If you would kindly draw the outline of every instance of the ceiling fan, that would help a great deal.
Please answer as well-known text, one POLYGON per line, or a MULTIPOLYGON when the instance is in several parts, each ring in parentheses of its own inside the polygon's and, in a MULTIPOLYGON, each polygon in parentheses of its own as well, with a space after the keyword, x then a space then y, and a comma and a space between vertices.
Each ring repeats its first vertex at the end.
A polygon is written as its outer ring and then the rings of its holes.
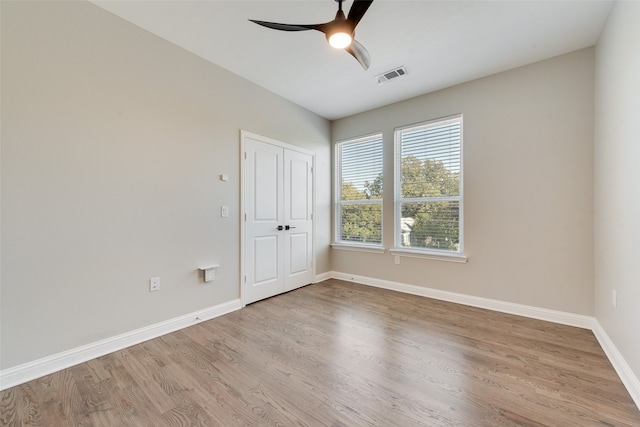
POLYGON ((354 30, 374 0, 354 0, 353 4, 346 18, 342 8, 342 4, 343 0, 335 0, 338 4, 338 10, 334 19, 330 22, 319 24, 305 24, 299 25, 268 22, 250 19, 250 21, 262 26, 273 29, 284 31, 297 31, 316 30, 324 33, 330 45, 335 48, 339 49, 343 49, 353 56, 362 66, 366 70, 368 69, 371 61, 368 51, 358 42, 354 38, 354 30))

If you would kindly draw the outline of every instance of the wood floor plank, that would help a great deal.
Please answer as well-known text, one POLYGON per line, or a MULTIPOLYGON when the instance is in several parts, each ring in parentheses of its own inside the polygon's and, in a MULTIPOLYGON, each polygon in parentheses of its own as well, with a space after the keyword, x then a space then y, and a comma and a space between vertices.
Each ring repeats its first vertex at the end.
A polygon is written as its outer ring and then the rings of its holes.
POLYGON ((330 280, 250 305, 244 309, 90 361, 10 389, 0 392, 0 426, 358 426, 594 426, 640 427, 640 412, 623 386, 591 331, 335 280, 330 280))

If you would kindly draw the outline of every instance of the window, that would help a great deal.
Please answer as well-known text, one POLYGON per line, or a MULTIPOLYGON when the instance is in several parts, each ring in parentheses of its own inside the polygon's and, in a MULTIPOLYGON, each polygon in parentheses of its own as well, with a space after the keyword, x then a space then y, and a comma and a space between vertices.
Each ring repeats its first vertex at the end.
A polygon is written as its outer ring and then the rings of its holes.
POLYGON ((417 252, 428 252, 444 254, 462 254, 463 239, 462 226, 462 116, 458 115, 396 129, 395 134, 395 248, 417 252))
POLYGON ((336 230, 335 243, 340 244, 363 245, 382 247, 382 214, 383 190, 382 186, 383 156, 383 142, 381 133, 375 135, 344 141, 336 144, 336 230))

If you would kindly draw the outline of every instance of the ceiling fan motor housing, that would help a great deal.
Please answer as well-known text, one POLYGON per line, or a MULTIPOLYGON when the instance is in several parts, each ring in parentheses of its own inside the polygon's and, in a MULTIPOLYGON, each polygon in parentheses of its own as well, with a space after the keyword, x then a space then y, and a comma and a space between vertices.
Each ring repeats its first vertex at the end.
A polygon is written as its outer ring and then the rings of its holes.
POLYGON ((325 33, 326 39, 331 45, 335 47, 335 46, 331 39, 338 34, 344 34, 350 37, 347 43, 345 47, 350 44, 354 37, 354 26, 352 22, 344 18, 344 14, 342 14, 342 19, 336 17, 336 19, 330 23, 327 24, 329 27, 325 33))

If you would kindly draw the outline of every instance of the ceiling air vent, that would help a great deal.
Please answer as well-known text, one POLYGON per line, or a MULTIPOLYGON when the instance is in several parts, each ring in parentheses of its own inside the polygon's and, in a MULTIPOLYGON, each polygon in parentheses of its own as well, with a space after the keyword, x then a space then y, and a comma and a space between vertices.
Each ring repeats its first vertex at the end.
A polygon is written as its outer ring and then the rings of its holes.
POLYGON ((406 76, 407 72, 406 67, 398 67, 398 68, 386 72, 376 76, 377 81, 379 86, 391 80, 396 79, 403 76, 406 76))

